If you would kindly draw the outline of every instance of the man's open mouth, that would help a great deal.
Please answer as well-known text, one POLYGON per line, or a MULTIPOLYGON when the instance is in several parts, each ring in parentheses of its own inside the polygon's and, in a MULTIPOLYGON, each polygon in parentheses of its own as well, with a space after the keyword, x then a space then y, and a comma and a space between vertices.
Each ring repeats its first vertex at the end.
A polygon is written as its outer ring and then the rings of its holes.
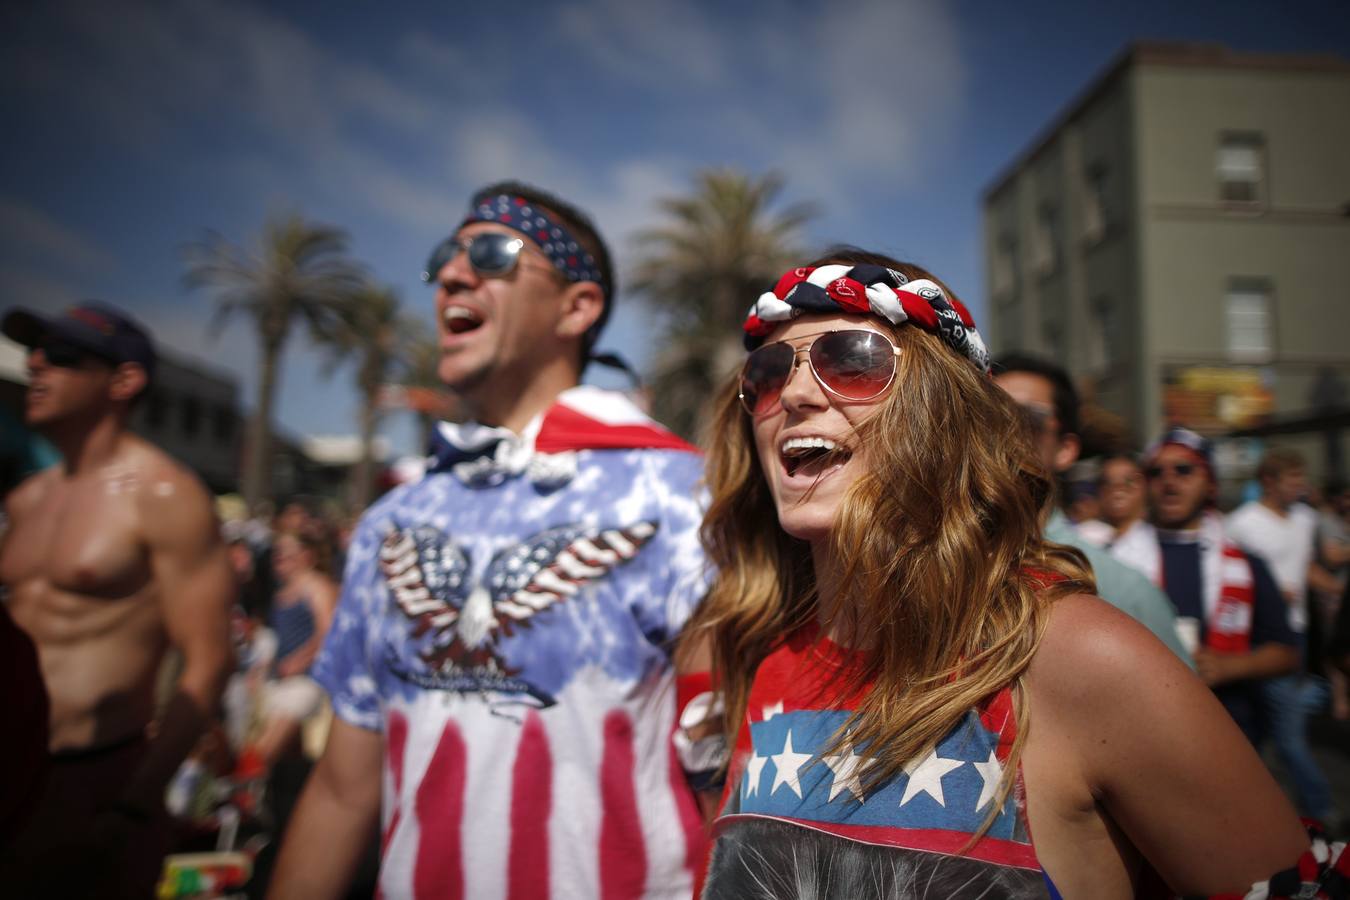
POLYGON ((453 334, 462 334, 476 329, 482 325, 484 319, 476 312, 463 306, 451 306, 446 308, 443 318, 447 331, 453 334))
POLYGON ((785 470, 789 477, 799 475, 814 477, 824 474, 834 467, 845 464, 852 455, 850 450, 830 439, 822 437, 796 437, 783 442, 780 453, 785 470))

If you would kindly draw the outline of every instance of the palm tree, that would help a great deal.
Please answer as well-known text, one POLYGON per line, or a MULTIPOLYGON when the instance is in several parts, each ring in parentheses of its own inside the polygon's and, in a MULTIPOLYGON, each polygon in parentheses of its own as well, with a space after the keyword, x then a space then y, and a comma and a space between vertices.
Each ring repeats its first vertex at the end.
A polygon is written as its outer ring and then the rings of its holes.
POLYGON ((641 257, 634 271, 634 288, 663 313, 666 321, 662 331, 665 347, 656 360, 651 382, 656 417, 686 437, 698 435, 707 412, 707 398, 734 367, 740 354, 739 329, 751 301, 799 256, 799 230, 816 213, 812 204, 798 204, 773 212, 785 180, 775 172, 757 178, 732 170, 705 170, 697 175, 692 196, 664 198, 658 203, 668 223, 639 233, 637 240, 641 257))
POLYGON ((271 417, 279 380, 281 355, 296 322, 304 321, 312 338, 321 343, 331 342, 336 332, 341 309, 366 281, 361 267, 347 256, 347 235, 340 229, 307 221, 295 213, 266 221, 255 253, 238 246, 213 231, 185 249, 187 287, 213 291, 216 308, 212 330, 217 333, 233 315, 243 314, 252 320, 260 348, 260 379, 247 442, 243 481, 244 498, 252 511, 270 494, 272 446, 271 417))
POLYGON ((435 332, 426 328, 417 320, 419 327, 415 329, 407 346, 406 361, 407 365, 399 384, 403 391, 403 405, 417 415, 419 423, 419 449, 426 449, 430 444, 432 430, 438 420, 458 421, 463 419, 464 413, 454 394, 447 390, 438 373, 441 352, 435 332))

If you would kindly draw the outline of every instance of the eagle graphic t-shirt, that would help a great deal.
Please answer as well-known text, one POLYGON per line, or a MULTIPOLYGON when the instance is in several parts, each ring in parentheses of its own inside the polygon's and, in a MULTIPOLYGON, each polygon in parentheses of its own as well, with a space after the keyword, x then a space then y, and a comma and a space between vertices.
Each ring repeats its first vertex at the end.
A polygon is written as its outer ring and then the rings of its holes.
POLYGON ((312 675, 329 690, 337 716, 354 726, 384 733, 381 887, 383 897, 454 898, 578 897, 637 898, 688 897, 702 848, 699 817, 671 744, 675 715, 671 643, 706 590, 709 576, 699 544, 701 459, 691 448, 652 422, 620 395, 584 386, 567 392, 520 437, 479 425, 442 426, 429 473, 419 482, 392 491, 365 514, 353 535, 338 612, 312 675))

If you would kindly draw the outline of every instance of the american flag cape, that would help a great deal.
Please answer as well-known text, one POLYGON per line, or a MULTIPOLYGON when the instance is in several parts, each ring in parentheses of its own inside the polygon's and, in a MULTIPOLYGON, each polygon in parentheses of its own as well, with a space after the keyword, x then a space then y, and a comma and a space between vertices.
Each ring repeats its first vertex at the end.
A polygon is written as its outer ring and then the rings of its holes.
MULTIPOLYGON (((714 834, 713 861, 705 897, 721 897, 716 882, 723 837, 736 829, 770 820, 876 848, 881 856, 903 855, 912 873, 916 856, 923 855, 927 872, 960 865, 962 880, 987 870, 1003 889, 1014 883, 1017 888, 997 896, 1045 897, 1053 890, 1041 871, 1024 819, 1020 778, 980 841, 967 846, 993 809, 1015 732, 1010 690, 1006 688, 963 718, 953 730, 894 779, 865 789, 867 749, 844 743, 835 753, 826 752, 849 717, 853 701, 841 696, 837 680, 848 660, 848 652, 806 628, 769 655, 757 671, 714 834)), ((721 860, 724 872, 748 865, 721 860)))
MULTIPOLYGON (((380 893, 385 898, 688 898, 703 848, 700 818, 671 745, 676 713, 670 643, 706 591, 708 577, 697 534, 702 514, 700 457, 620 396, 588 387, 569 391, 527 430, 525 452, 569 459, 566 466, 519 465, 519 452, 483 481, 456 475, 473 443, 446 441, 426 478, 387 494, 364 515, 353 536, 338 614, 312 674, 329 690, 336 714, 350 725, 382 733, 384 743, 380 893)), ((498 442, 490 436, 473 446, 492 455, 498 442)))

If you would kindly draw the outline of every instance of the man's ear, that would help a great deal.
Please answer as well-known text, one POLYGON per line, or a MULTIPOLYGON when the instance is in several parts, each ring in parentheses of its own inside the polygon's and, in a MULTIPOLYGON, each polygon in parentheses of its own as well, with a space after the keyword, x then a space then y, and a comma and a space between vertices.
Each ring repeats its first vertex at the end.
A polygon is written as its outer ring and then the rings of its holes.
POLYGON ((600 317, 604 308, 604 295, 599 285, 594 282, 585 281, 572 284, 564 290, 561 298, 562 312, 555 331, 559 337, 570 339, 580 339, 600 317))
POLYGON ((1081 450, 1081 441, 1078 435, 1066 432, 1059 437, 1059 445, 1054 458, 1054 469, 1056 473, 1064 472, 1068 469, 1078 460, 1081 450))
POLYGON ((143 366, 134 362, 124 362, 117 365, 114 371, 112 380, 109 390, 110 398, 117 401, 129 402, 148 387, 148 376, 143 366))

